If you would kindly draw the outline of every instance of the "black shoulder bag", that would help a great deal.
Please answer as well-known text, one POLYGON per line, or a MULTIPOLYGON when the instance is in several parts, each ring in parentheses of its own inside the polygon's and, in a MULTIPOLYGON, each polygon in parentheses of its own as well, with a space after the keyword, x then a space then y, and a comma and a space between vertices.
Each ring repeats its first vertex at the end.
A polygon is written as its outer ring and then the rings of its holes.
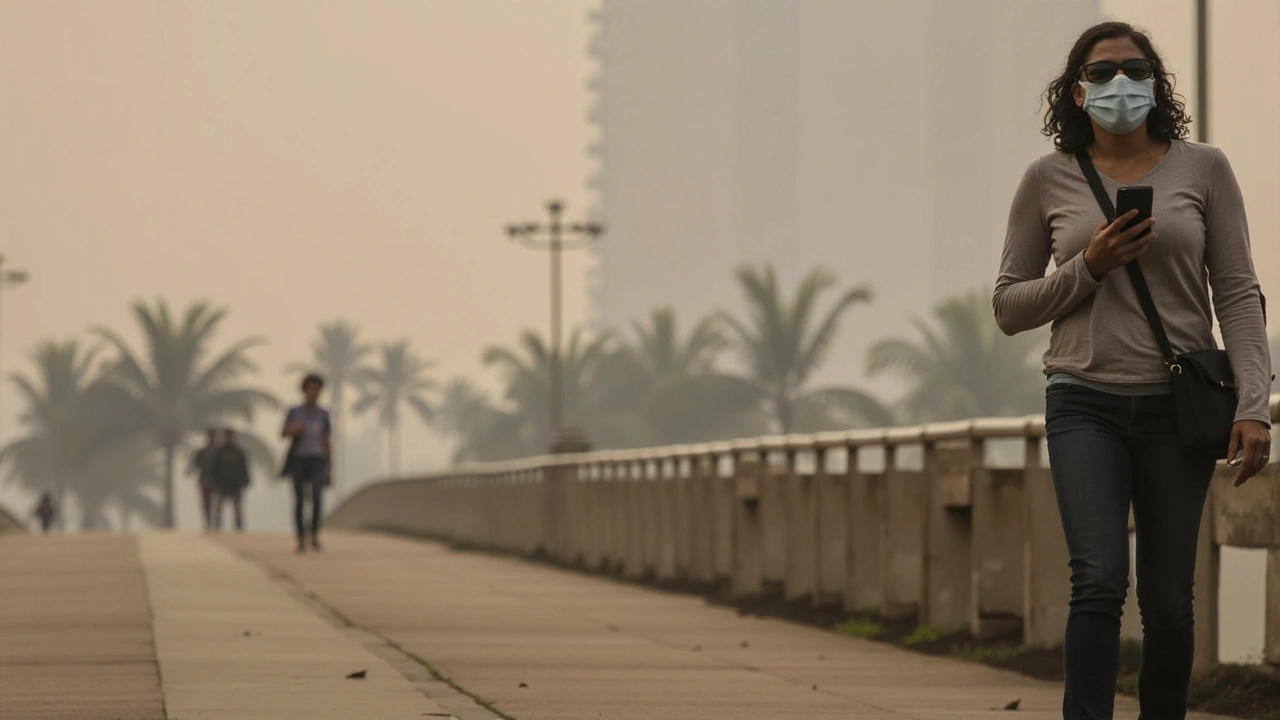
MULTIPOLYGON (((1238 400, 1231 367, 1225 350, 1209 349, 1177 354, 1172 350, 1140 266, 1136 259, 1125 266, 1165 363, 1169 370, 1179 442, 1182 446, 1208 454, 1219 459, 1226 458, 1238 400)), ((1113 222, 1115 214, 1114 206, 1086 150, 1076 152, 1077 160, 1107 220, 1113 222)))

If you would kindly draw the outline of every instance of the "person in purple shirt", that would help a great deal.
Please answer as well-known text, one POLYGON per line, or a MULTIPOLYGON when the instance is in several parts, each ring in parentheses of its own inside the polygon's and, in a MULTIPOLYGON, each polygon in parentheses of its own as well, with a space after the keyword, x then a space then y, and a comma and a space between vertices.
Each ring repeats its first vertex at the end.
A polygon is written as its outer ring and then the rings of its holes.
POLYGON ((311 548, 318 551, 321 547, 318 537, 323 510, 323 490, 330 484, 331 450, 330 437, 332 430, 329 412, 317 403, 325 382, 319 375, 311 374, 305 377, 301 386, 305 402, 288 410, 281 436, 292 439, 281 475, 292 479, 294 492, 294 516, 297 538, 297 553, 306 552, 309 535, 311 548), (311 504, 310 525, 305 524, 305 506, 309 498, 311 504))

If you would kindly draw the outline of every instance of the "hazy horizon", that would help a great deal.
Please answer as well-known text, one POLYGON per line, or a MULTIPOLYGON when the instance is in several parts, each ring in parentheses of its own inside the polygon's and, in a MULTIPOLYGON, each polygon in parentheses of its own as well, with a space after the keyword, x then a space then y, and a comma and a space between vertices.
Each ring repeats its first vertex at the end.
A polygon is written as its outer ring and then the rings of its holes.
MULTIPOLYGON (((485 346, 513 343, 524 328, 547 332, 548 258, 507 241, 505 223, 545 219, 543 204, 550 196, 567 200, 569 220, 581 219, 595 200, 585 183, 592 171, 589 80, 599 72, 588 52, 590 0, 363 0, 166 0, 7 1, 0 9, 0 149, 7 161, 0 177, 0 250, 10 267, 29 271, 31 282, 4 293, 0 373, 31 372, 27 353, 41 339, 89 338, 89 328, 103 324, 139 341, 129 305, 164 298, 176 312, 201 299, 229 310, 217 347, 254 335, 268 342, 252 354, 262 372, 254 381, 292 403, 298 379, 284 367, 310 358, 309 344, 321 322, 348 320, 371 342, 408 338, 419 353, 436 360, 438 381, 464 375, 495 391, 498 379, 479 364, 485 346)), ((1263 287, 1280 282, 1280 205, 1271 200, 1280 186, 1280 142, 1266 131, 1280 121, 1280 51, 1275 44, 1237 41, 1263 23, 1280 30, 1280 8, 1258 1, 1214 4, 1212 142, 1225 148, 1244 187, 1263 287), (1240 67, 1266 67, 1271 89, 1260 94, 1240 67)), ((1100 0, 1102 14, 1135 19, 1150 28, 1194 107, 1191 0, 1100 0)), ((259 476, 247 502, 251 528, 286 529, 288 489, 259 476)), ((565 260, 566 328, 588 320, 591 255, 573 252, 565 260)), ((413 473, 448 461, 448 447, 412 419, 405 429, 403 469, 413 473)), ((350 422, 351 459, 368 468, 381 462, 380 434, 364 419, 350 422)), ((0 443, 17 438, 20 397, 0 381, 0 443)), ((197 527, 195 484, 183 475, 176 485, 179 528, 197 527)), ((864 333, 902 333, 907 324, 891 307, 872 306, 864 333)), ((0 483, 0 501, 24 514, 33 499, 10 484, 0 483)), ((280 417, 268 412, 254 426, 274 440, 280 417)), ((862 382, 862 366, 830 369, 849 385, 862 382)), ((884 277, 840 277, 841 283, 884 282, 884 277)), ((733 267, 704 269, 728 277, 733 267)))

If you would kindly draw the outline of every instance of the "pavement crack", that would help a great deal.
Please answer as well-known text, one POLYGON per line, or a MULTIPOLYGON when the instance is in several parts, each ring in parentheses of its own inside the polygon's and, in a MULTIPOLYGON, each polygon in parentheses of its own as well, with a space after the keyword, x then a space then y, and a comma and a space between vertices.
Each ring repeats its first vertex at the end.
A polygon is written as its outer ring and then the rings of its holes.
MULTIPOLYGON (((432 680, 447 687, 469 701, 465 716, 470 717, 477 712, 487 712, 496 720, 518 720, 498 709, 494 703, 472 693, 439 671, 426 660, 400 645, 390 638, 370 628, 358 624, 282 568, 245 550, 231 549, 239 557, 263 569, 273 581, 283 585, 288 593, 333 627, 342 629, 372 652, 388 662, 417 688, 426 697, 439 705, 450 705, 449 699, 435 696, 403 666, 404 661, 420 667, 428 673, 432 680)), ((456 718, 455 713, 424 713, 429 717, 456 718)), ((461 710, 454 701, 455 709, 461 710)))

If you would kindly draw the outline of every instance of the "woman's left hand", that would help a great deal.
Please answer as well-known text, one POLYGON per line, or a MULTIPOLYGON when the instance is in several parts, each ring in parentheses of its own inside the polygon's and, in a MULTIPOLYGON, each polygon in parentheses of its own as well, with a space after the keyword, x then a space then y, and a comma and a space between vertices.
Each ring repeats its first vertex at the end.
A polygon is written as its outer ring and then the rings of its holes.
POLYGON ((1253 420, 1242 420, 1233 424, 1227 460, 1229 464, 1240 468, 1234 486, 1239 487, 1265 467, 1268 462, 1271 443, 1270 430, 1266 424, 1253 420))

